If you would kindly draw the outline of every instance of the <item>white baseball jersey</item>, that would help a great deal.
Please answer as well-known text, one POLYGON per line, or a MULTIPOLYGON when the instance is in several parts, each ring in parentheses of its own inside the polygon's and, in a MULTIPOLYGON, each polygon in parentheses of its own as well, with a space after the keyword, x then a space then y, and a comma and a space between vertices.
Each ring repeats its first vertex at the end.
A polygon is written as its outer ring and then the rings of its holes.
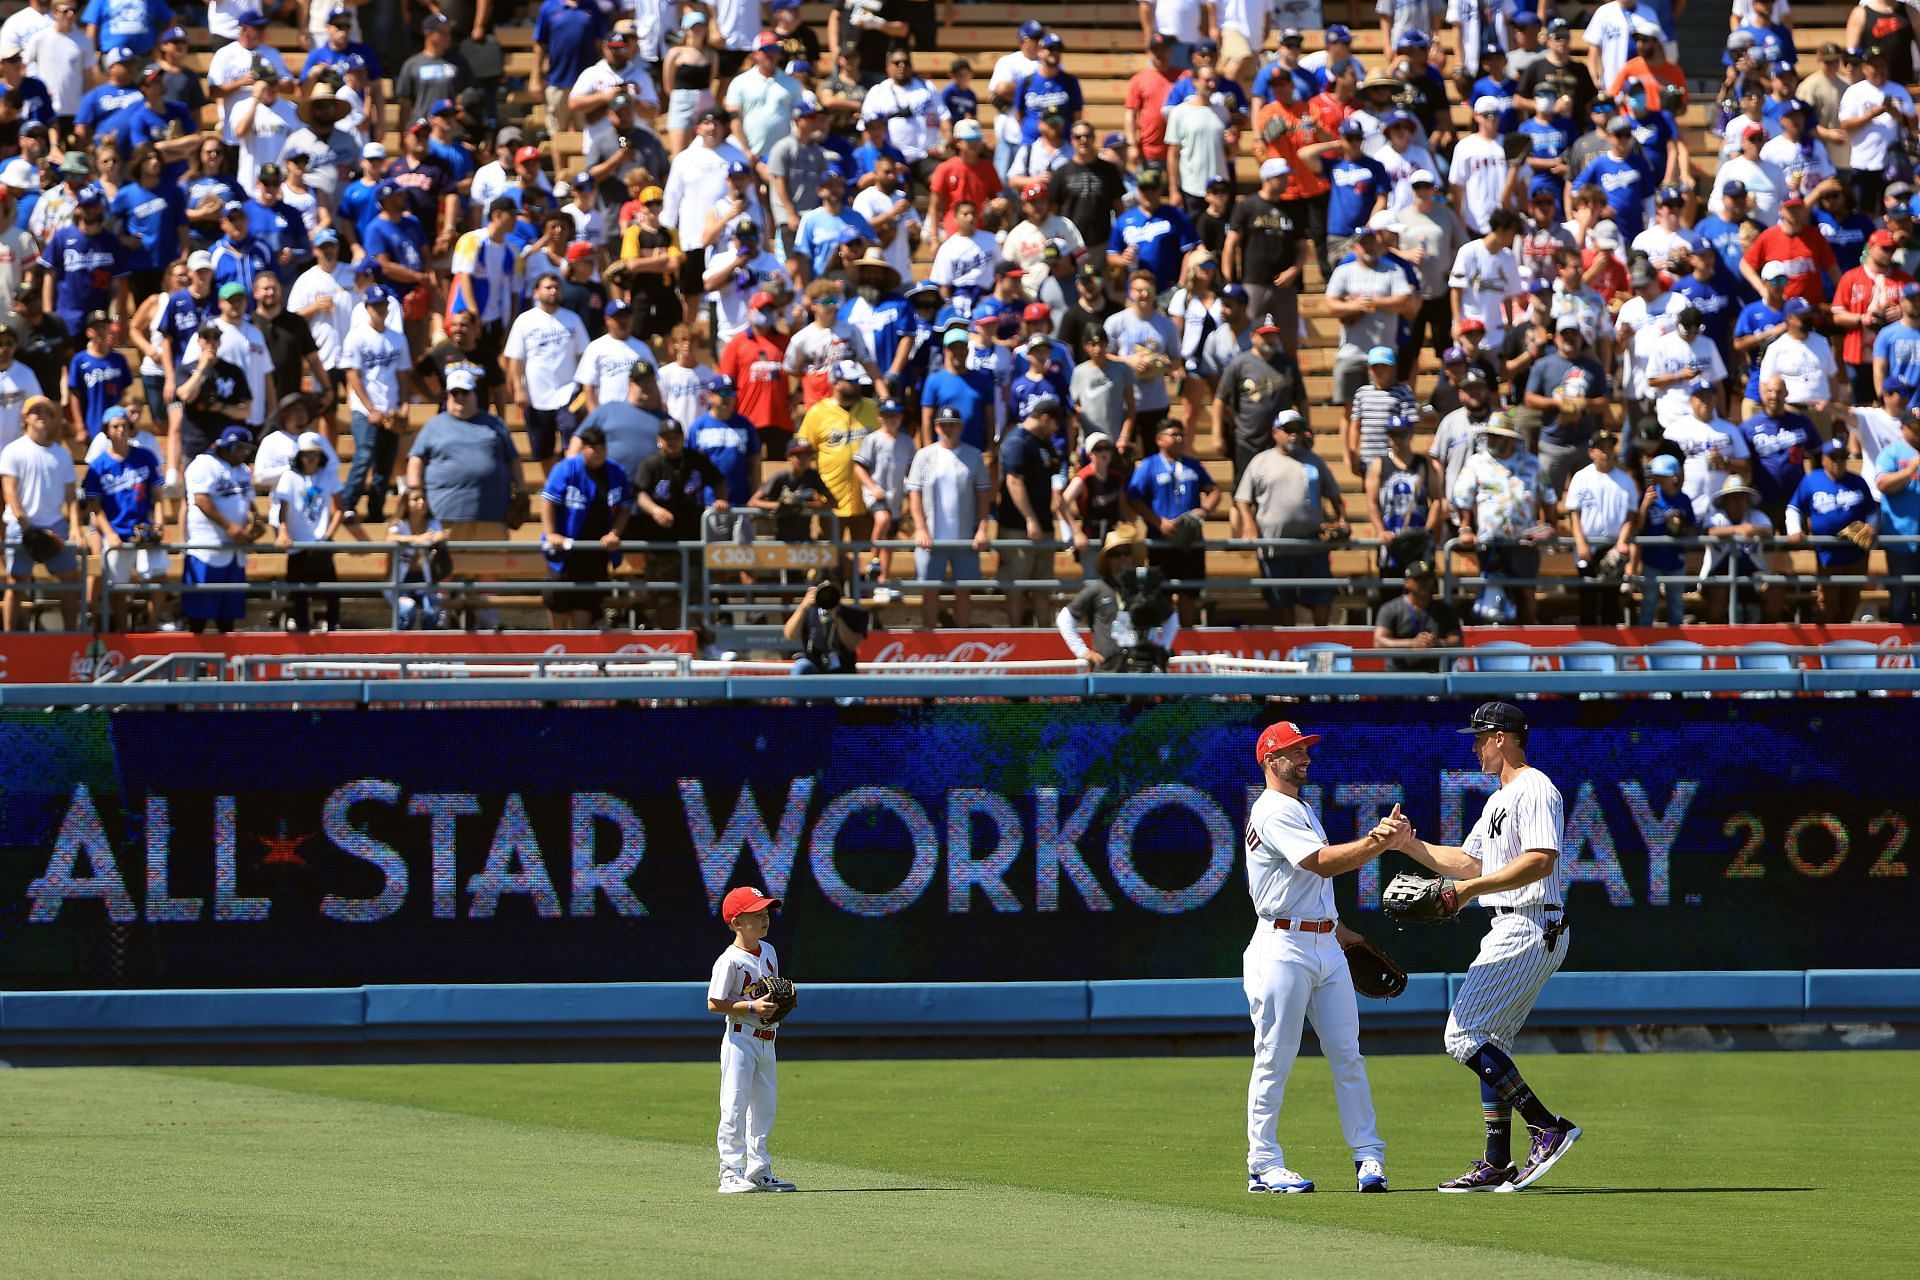
MULTIPOLYGON (((746 999, 746 990, 761 978, 777 976, 780 971, 776 952, 769 942, 762 940, 757 955, 731 944, 715 962, 709 984, 709 998, 717 1000, 734 1001, 746 999)), ((767 1025, 758 1014, 732 1015, 729 1022, 762 1029, 767 1025)))
POLYGON ((1330 920, 1336 916, 1332 879, 1301 868, 1299 863, 1329 844, 1319 818, 1303 801, 1270 789, 1263 792, 1252 808, 1246 833, 1246 860, 1250 894, 1260 919, 1330 920))
POLYGON ((1564 874, 1558 855, 1562 847, 1563 801, 1560 793, 1542 771, 1528 766, 1491 797, 1463 846, 1465 854, 1480 861, 1482 876, 1494 874, 1530 849, 1550 850, 1555 855, 1551 873, 1537 882, 1518 888, 1480 896, 1477 901, 1489 907, 1564 905, 1564 874))

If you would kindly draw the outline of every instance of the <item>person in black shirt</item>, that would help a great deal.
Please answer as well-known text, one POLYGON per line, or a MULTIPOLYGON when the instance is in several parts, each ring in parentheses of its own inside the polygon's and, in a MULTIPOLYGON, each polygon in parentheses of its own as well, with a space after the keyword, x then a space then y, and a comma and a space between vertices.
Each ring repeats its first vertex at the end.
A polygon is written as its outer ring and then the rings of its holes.
POLYGON ((1262 161, 1258 191, 1237 201, 1229 218, 1223 262, 1226 278, 1246 286, 1249 314, 1257 319, 1271 315, 1279 329, 1282 348, 1292 353, 1299 343, 1298 303, 1301 275, 1313 249, 1299 212, 1306 201, 1283 202, 1280 197, 1288 187, 1290 169, 1286 161, 1275 157, 1262 161))
POLYGON ((1049 179, 1053 201, 1060 214, 1075 225, 1088 249, 1088 260, 1104 269, 1105 254, 1114 218, 1124 208, 1125 182, 1119 167, 1096 153, 1094 126, 1084 120, 1074 123, 1069 132, 1070 158, 1052 171, 1049 179))
POLYGON ((1217 175, 1208 181, 1201 209, 1195 213, 1192 219, 1202 246, 1217 257, 1223 253, 1228 217, 1232 203, 1232 181, 1229 177, 1217 175))
POLYGON ((680 582, 683 562, 675 543, 700 540, 708 491, 717 495, 711 508, 726 511, 726 481, 721 471, 701 452, 686 448, 684 426, 671 418, 662 419, 656 451, 646 458, 633 478, 637 516, 632 522, 638 537, 659 544, 646 553, 647 577, 650 582, 680 582))
MULTIPOLYGON (((1515 106, 1524 113, 1533 111, 1533 100, 1543 93, 1571 99, 1571 108, 1566 114, 1575 121, 1585 122, 1597 92, 1588 67, 1570 54, 1571 26, 1564 18, 1555 17, 1546 27, 1546 54, 1526 67, 1520 74, 1515 106)), ((1578 174, 1578 167, 1570 171, 1578 174)))
POLYGON ((813 541, 814 516, 832 508, 832 496, 814 465, 814 444, 809 438, 796 436, 787 444, 787 470, 769 475, 748 503, 756 511, 773 512, 775 536, 780 542, 799 543, 813 541))
POLYGON ((228 426, 246 425, 253 402, 245 370, 218 357, 223 330, 217 322, 208 321, 197 334, 197 362, 177 390, 182 406, 180 457, 192 459, 211 449, 214 441, 228 426))
POLYGON ((1090 259, 1081 263, 1076 273, 1076 293, 1072 304, 1062 315, 1055 336, 1076 354, 1084 351, 1086 334, 1093 331, 1104 331, 1106 320, 1120 310, 1122 304, 1111 297, 1106 287, 1103 267, 1090 259))
POLYGON ((561 280, 560 306, 573 312, 580 317, 590 339, 596 339, 605 333, 605 310, 607 294, 604 284, 594 278, 595 246, 575 240, 566 248, 566 268, 561 280))
POLYGON ((330 414, 335 402, 335 394, 329 374, 321 360, 307 319, 284 308, 284 291, 278 278, 271 273, 262 272, 254 279, 253 294, 256 305, 252 318, 263 335, 273 367, 274 387, 291 393, 300 390, 303 371, 312 373, 314 394, 320 399, 320 415, 330 414))
POLYGON ((496 339, 489 339, 473 312, 461 311, 453 314, 447 321, 445 339, 416 361, 414 372, 426 397, 436 402, 446 399, 445 374, 450 365, 463 364, 476 368, 482 402, 492 402, 503 417, 505 376, 501 366, 501 343, 496 339))
MULTIPOLYGON (((1430 561, 1415 561, 1405 570, 1404 593, 1384 604, 1377 617, 1374 644, 1378 649, 1419 651, 1435 648, 1462 647, 1464 643, 1459 616, 1449 603, 1436 595, 1436 573, 1430 561)), ((1388 656, 1384 662, 1388 672, 1442 671, 1444 659, 1436 658, 1388 656)))
POLYGON ((18 339, 18 359, 33 371, 43 388, 58 389, 72 354, 72 337, 64 321, 57 315, 44 310, 41 284, 35 280, 22 283, 16 291, 14 313, 6 322, 18 339))
POLYGON ((866 611, 845 603, 840 585, 830 578, 821 581, 807 591, 783 628, 786 639, 800 644, 801 652, 795 659, 791 674, 853 674, 856 670, 858 645, 871 628, 871 617, 866 611))

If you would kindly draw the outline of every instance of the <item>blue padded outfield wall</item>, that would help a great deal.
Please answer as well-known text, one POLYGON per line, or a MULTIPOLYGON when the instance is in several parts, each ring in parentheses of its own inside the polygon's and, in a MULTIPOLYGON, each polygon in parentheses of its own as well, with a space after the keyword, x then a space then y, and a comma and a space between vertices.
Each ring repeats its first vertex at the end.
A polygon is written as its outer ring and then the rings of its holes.
MULTIPOLYGON (((0 990, 15 991, 701 981, 727 938, 714 909, 728 886, 755 882, 788 901, 771 935, 793 976, 812 982, 1086 982, 1236 976, 1252 921, 1240 853, 1245 812, 1259 782, 1250 754, 1262 707, 1196 700, 1165 703, 339 711, 0 711, 0 990)), ((1920 969, 1909 825, 1920 813, 1909 699, 1536 701, 1533 755, 1567 797, 1573 971, 1768 971, 1784 974, 1782 1009, 1807 1008, 1805 971, 1920 969)), ((1473 770, 1464 703, 1375 701, 1297 707, 1305 728, 1322 732, 1311 794, 1334 840, 1349 839, 1397 800, 1424 832, 1457 844, 1491 782, 1473 770)), ((1409 862, 1392 854, 1383 866, 1340 880, 1342 910, 1418 973, 1461 973, 1473 955, 1476 924, 1397 933, 1376 911, 1380 882, 1409 862)), ((1 1016, 15 1028, 31 1007, 10 996, 1 1016)))

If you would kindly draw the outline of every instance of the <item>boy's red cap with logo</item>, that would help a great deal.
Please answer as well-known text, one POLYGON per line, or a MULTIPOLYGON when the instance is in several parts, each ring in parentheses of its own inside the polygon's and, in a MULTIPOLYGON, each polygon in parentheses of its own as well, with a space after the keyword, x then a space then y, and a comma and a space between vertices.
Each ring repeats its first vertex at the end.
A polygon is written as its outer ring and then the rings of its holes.
POLYGON ((737 916, 771 907, 779 908, 782 904, 780 899, 769 897, 757 888, 742 886, 729 891, 721 903, 721 915, 724 922, 730 925, 737 916))
POLYGON ((1280 721, 1270 725, 1260 734, 1256 746, 1256 761, 1262 765, 1273 755, 1296 745, 1313 746, 1321 740, 1321 734, 1304 734, 1293 722, 1280 721))

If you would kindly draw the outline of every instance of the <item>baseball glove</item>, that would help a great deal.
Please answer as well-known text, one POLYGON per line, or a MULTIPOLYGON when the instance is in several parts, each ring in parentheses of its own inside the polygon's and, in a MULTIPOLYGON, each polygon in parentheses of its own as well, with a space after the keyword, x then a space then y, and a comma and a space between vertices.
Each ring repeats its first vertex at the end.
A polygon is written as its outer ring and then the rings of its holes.
POLYGON ((1395 962, 1382 951, 1363 938, 1344 948, 1355 992, 1376 999, 1391 999, 1403 993, 1407 985, 1407 975, 1395 962))
POLYGON ((1164 377, 1173 368, 1173 361, 1166 355, 1159 352, 1145 352, 1135 368, 1137 377, 1148 380, 1164 377))
POLYGON ((45 563, 57 555, 65 545, 64 540, 49 530, 26 525, 21 532, 21 543, 29 558, 35 563, 45 563))
POLYGON ((754 1001, 765 999, 773 1000, 777 1007, 774 1013, 763 1016, 762 1021, 769 1026, 777 1024, 790 1014, 797 1004, 797 991, 794 983, 787 978, 775 976, 759 979, 747 989, 747 998, 754 1001))
POLYGON ((1511 165, 1524 164, 1532 154, 1532 144, 1530 135, 1515 132, 1506 136, 1503 142, 1503 148, 1507 162, 1511 165))
POLYGON ((1618 583, 1624 580, 1629 560, 1626 554, 1615 548, 1607 552, 1597 565, 1595 576, 1598 581, 1605 583, 1618 583))
POLYGON ((1172 531, 1165 537, 1169 546, 1182 550, 1190 549, 1201 544, 1204 536, 1204 518, 1198 511, 1190 511, 1175 519, 1172 531))
POLYGON ((1432 923, 1456 918, 1460 908, 1453 879, 1431 878, 1403 872, 1395 875, 1382 894, 1382 909, 1389 918, 1400 924, 1415 923, 1432 923))
POLYGON ((1875 526, 1867 522, 1857 520, 1849 523, 1839 531, 1838 536, 1864 550, 1870 550, 1874 544, 1877 534, 1875 526))

